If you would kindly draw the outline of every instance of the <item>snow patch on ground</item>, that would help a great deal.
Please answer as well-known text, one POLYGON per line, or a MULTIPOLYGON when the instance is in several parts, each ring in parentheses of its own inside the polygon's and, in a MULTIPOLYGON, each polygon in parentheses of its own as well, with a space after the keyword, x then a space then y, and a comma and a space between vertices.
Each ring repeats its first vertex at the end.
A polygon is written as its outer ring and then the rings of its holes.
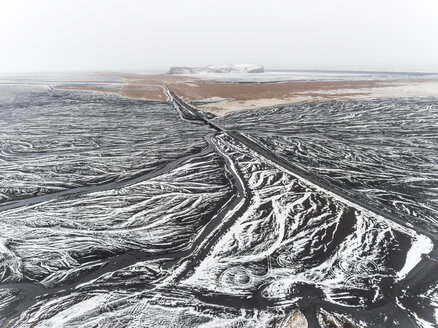
POLYGON ((407 254, 405 264, 403 268, 399 271, 397 275, 397 279, 400 280, 404 279, 409 272, 420 262, 423 254, 427 254, 431 252, 434 246, 432 241, 427 237, 423 235, 417 235, 413 241, 412 245, 407 254))

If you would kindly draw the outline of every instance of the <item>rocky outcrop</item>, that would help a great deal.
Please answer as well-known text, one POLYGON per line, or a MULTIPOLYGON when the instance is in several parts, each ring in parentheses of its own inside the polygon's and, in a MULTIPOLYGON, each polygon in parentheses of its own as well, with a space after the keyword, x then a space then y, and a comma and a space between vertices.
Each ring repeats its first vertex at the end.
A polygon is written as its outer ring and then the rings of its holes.
POLYGON ((288 315, 283 318, 274 325, 274 328, 308 328, 308 323, 304 315, 299 311, 294 311, 288 315))

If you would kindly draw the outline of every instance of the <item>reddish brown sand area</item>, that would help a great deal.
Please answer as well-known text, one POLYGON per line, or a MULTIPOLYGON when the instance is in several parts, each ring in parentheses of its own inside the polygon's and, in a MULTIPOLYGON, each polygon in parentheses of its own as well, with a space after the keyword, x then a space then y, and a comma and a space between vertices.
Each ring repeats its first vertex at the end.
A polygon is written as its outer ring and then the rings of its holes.
POLYGON ((117 74, 125 79, 122 89, 77 88, 75 89, 113 92, 128 97, 163 101, 167 100, 164 83, 184 100, 189 102, 194 101, 201 103, 196 104, 200 109, 221 115, 234 111, 248 109, 253 109, 290 103, 309 101, 339 99, 356 99, 405 96, 438 96, 438 81, 417 80, 413 81, 383 81, 379 80, 369 81, 302 81, 267 83, 233 83, 187 77, 162 74, 158 75, 117 74))
POLYGON ((91 87, 75 87, 61 88, 59 89, 82 90, 117 93, 122 96, 133 98, 138 98, 161 101, 167 101, 167 97, 165 91, 164 83, 167 82, 185 81, 185 78, 162 75, 148 75, 126 74, 117 74, 126 80, 122 88, 118 89, 91 87))

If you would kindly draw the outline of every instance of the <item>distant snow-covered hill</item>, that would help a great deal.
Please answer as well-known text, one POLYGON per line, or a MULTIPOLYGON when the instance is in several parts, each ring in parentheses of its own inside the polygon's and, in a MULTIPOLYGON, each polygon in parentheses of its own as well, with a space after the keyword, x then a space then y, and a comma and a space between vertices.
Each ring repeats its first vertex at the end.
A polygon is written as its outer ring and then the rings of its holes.
POLYGON ((201 67, 171 67, 168 74, 188 74, 209 73, 264 73, 264 67, 259 65, 245 64, 232 64, 230 65, 207 66, 201 67))

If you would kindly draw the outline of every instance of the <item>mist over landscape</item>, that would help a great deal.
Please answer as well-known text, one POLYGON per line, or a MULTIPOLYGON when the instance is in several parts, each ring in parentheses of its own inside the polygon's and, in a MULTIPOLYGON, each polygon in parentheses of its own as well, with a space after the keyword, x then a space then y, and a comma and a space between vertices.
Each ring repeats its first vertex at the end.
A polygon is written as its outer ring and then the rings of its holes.
POLYGON ((102 1, 6 0, 0 3, 0 176, 0 327, 15 328, 45 327, 218 328, 429 328, 438 326, 438 45, 436 41, 438 3, 434 1, 257 1, 102 1))
POLYGON ((438 46, 436 41, 438 3, 432 0, 349 1, 344 0, 326 1, 259 1, 202 1, 198 0, 180 1, 173 0, 151 1, 132 0, 128 3, 118 0, 98 1, 4 0, 1 5, 0 16, 0 44, 4 45, 0 54, 0 72, 13 72, 101 70, 143 72, 148 71, 166 71, 169 66, 199 66, 249 62, 262 65, 270 69, 326 69, 349 70, 422 71, 438 72, 438 46))

